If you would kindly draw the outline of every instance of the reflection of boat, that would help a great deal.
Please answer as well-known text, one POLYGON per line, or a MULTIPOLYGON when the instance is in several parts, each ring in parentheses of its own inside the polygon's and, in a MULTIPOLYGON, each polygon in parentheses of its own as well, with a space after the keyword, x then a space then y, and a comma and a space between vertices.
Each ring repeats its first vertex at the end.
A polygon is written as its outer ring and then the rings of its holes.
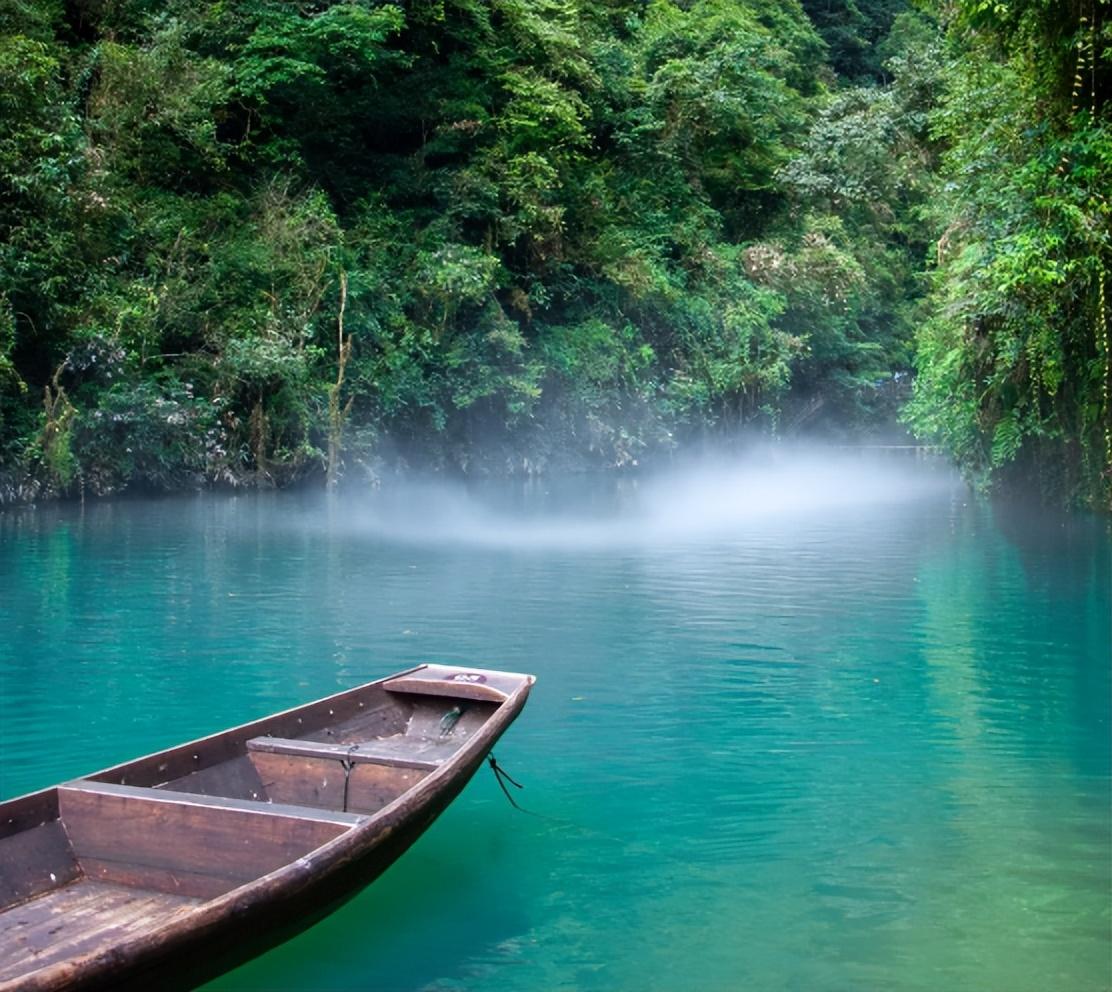
POLYGON ((534 678, 526 675, 428 665, 33 794, 0 803, 0 990, 188 988, 275 944, 314 922, 387 868, 456 796, 525 702, 534 678))

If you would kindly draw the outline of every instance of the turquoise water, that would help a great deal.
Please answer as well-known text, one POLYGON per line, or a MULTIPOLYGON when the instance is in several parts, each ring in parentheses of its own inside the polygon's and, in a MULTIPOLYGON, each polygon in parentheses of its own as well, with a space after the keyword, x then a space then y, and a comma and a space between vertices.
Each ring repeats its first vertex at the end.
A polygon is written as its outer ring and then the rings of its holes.
POLYGON ((12 796, 430 659, 534 672, 539 681, 525 712, 496 750, 503 765, 526 786, 519 800, 538 816, 512 811, 485 769, 423 839, 375 885, 312 931, 213 983, 215 990, 614 990, 804 992, 1085 992, 1112 988, 1112 729, 1112 540, 1104 523, 984 506, 937 468, 848 465, 821 468, 703 471, 655 481, 606 480, 346 497, 334 502, 280 494, 49 507, 0 515, 0 796, 12 796))

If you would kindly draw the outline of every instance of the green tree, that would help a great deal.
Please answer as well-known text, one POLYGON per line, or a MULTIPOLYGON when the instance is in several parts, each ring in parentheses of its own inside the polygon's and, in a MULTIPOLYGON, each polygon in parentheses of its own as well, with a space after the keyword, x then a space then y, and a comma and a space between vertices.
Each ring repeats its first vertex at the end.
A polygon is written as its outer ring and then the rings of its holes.
POLYGON ((950 146, 944 161, 945 195, 936 206, 936 223, 941 232, 932 316, 919 337, 919 376, 909 416, 916 429, 945 443, 971 475, 987 485, 1036 479, 1049 497, 1108 508, 1112 481, 1112 429, 1110 425, 1107 284, 1112 257, 1107 190, 1112 187, 1112 135, 1106 102, 1108 21, 1106 4, 990 4, 960 3, 950 30, 951 59, 947 71, 947 92, 934 118, 935 133, 950 146))

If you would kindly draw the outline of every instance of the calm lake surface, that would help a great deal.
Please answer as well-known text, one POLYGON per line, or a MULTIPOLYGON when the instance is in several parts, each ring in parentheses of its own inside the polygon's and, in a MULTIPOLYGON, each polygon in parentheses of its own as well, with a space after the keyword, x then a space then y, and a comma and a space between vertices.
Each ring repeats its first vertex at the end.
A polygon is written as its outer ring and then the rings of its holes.
POLYGON ((429 660, 534 672, 539 680, 527 708, 495 752, 526 788, 518 797, 536 816, 511 810, 485 768, 420 842, 373 887, 308 933, 208 986, 209 990, 259 990, 753 992, 1095 992, 1112 987, 1112 755, 1112 547, 1106 522, 987 507, 936 466, 847 460, 841 463, 690 470, 662 480, 580 480, 323 498, 277 494, 51 507, 0 514, 0 795, 7 798, 429 660))

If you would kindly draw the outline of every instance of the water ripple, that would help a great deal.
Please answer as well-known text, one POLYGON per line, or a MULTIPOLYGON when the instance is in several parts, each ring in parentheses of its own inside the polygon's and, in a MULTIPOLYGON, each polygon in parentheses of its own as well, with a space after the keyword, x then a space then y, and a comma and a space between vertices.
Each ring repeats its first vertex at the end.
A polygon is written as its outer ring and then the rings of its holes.
POLYGON ((10 796, 425 660, 457 661, 536 672, 540 679, 525 714, 499 747, 499 760, 526 784, 527 818, 509 809, 492 781, 480 776, 419 845, 366 894, 305 936, 216 984, 221 989, 348 989, 374 977, 376 990, 611 990, 811 992, 1107 992, 1112 874, 1111 541, 1098 522, 999 518, 934 473, 907 487, 877 470, 854 482, 782 472, 757 478, 725 473, 591 492, 561 508, 545 494, 451 493, 402 512, 383 499, 328 504, 286 495, 98 505, 0 517, 0 791, 10 796))

